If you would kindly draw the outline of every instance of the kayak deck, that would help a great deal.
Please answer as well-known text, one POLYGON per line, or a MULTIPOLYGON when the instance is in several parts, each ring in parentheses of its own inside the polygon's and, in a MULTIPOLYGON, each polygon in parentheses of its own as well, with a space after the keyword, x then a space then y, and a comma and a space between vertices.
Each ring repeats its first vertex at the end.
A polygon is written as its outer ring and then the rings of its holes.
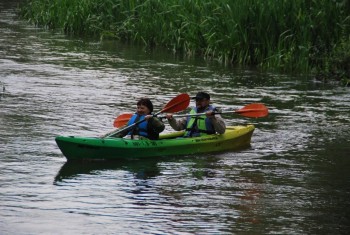
POLYGON ((200 137, 186 138, 182 138, 184 131, 162 134, 159 140, 147 140, 149 139, 136 140, 120 138, 114 138, 110 137, 106 138, 91 137, 59 136, 55 139, 58 146, 67 160, 80 160, 87 159, 91 160, 108 159, 141 158, 174 155, 187 155, 201 153, 218 152, 241 148, 249 146, 253 132, 255 128, 252 124, 245 126, 227 126, 225 134, 217 134, 200 137))

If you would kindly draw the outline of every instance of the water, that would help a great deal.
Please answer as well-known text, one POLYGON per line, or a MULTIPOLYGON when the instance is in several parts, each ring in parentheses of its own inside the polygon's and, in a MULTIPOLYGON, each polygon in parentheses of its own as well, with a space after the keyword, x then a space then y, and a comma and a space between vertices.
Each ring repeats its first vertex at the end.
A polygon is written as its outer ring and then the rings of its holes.
MULTIPOLYGON (((223 69, 213 63, 209 64, 198 60, 184 60, 173 57, 165 51, 150 52, 143 48, 120 44, 110 41, 101 42, 93 39, 71 38, 58 33, 35 28, 16 18, 16 1, 1 1, 0 6, 0 217, 0 234, 347 234, 350 228, 350 194, 349 124, 350 96, 349 89, 335 85, 318 83, 307 77, 265 73, 248 70, 223 69), (160 110, 165 104, 179 93, 186 92, 192 95, 200 90, 208 90, 212 95, 214 104, 230 110, 238 109, 249 103, 262 102, 269 107, 270 117, 259 119, 250 119, 229 114, 225 116, 228 125, 251 123, 256 125, 251 147, 240 151, 177 157, 164 157, 145 160, 87 163, 68 163, 55 144, 54 139, 56 135, 72 135, 95 136, 111 131, 114 118, 121 113, 134 111, 136 99, 148 95, 154 102, 155 110, 160 110)), ((171 130, 167 124, 166 132, 171 130)))

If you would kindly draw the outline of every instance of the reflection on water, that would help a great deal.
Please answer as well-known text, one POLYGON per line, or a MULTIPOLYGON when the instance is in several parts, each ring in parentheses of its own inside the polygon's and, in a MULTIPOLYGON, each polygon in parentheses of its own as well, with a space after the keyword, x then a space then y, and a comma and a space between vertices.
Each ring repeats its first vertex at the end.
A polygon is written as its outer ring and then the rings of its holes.
POLYGON ((108 161, 74 161, 66 162, 61 168, 55 178, 54 182, 56 184, 63 181, 67 179, 71 179, 83 174, 87 174, 98 175, 100 171, 111 170, 118 170, 127 171, 133 174, 135 178, 144 180, 158 176, 160 174, 160 170, 157 167, 158 160, 156 157, 155 159, 143 160, 130 160, 108 161))
MULTIPOLYGON (((171 56, 165 51, 148 51, 141 47, 119 44, 112 41, 99 42, 91 39, 67 37, 59 33, 34 28, 16 19, 15 9, 16 1, 0 1, 0 222, 0 234, 116 234, 238 234, 346 234, 349 230, 350 161, 349 157, 350 117, 350 95, 349 88, 313 82, 308 77, 263 73, 251 70, 221 68, 214 63, 208 63, 198 60, 186 60, 171 56), (156 110, 160 110, 171 99, 180 93, 194 94, 200 90, 206 90, 212 94, 212 101, 216 106, 230 110, 238 109, 250 103, 263 102, 270 108, 270 116, 256 120, 233 114, 223 115, 228 125, 253 123, 256 127, 250 148, 226 153, 150 159, 137 161, 67 162, 53 140, 56 135, 96 136, 111 130, 114 118, 121 113, 135 111, 135 101, 143 95, 152 98, 156 110)), ((167 123, 167 131, 171 130, 167 123)))

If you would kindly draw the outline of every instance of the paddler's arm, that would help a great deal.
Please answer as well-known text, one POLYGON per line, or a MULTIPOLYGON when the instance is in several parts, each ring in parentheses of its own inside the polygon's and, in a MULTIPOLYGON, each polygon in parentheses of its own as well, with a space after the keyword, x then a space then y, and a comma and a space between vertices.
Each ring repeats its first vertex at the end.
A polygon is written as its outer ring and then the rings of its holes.
POLYGON ((144 118, 147 120, 148 120, 148 121, 151 126, 151 127, 155 132, 160 133, 165 129, 165 126, 163 122, 157 118, 152 115, 148 115, 144 118))
POLYGON ((187 117, 182 118, 177 120, 173 117, 173 114, 169 113, 170 114, 166 114, 166 117, 170 125, 174 130, 178 131, 186 129, 187 121, 187 117))
POLYGON ((206 116, 210 119, 213 125, 216 132, 220 134, 221 134, 225 133, 226 127, 226 125, 224 119, 218 114, 214 114, 214 112, 212 111, 208 111, 207 113, 206 111, 206 116))

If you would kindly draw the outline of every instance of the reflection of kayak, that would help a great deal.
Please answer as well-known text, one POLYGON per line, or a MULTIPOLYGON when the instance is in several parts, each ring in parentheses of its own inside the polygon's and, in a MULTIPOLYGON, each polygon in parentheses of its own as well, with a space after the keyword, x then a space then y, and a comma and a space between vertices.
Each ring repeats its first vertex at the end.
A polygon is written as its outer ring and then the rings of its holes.
POLYGON ((131 173, 135 178, 140 179, 146 179, 158 176, 160 174, 160 170, 157 165, 160 159, 159 157, 154 157, 152 158, 138 159, 136 160, 120 159, 117 161, 69 161, 65 162, 57 174, 54 180, 54 184, 62 181, 68 179, 73 179, 80 176, 85 175, 97 175, 106 170, 118 170, 127 171, 131 173))
POLYGON ((161 135, 159 140, 150 140, 146 139, 140 140, 135 140, 119 138, 115 138, 81 137, 72 136, 68 137, 60 136, 56 137, 56 142, 64 155, 69 160, 77 160, 88 159, 92 160, 103 159, 140 158, 157 156, 180 155, 225 151, 249 146, 254 127, 253 125, 248 125, 246 126, 230 126, 226 128, 226 133, 219 135, 209 135, 201 137, 187 138, 176 138, 183 135, 183 132, 176 132, 161 135))

